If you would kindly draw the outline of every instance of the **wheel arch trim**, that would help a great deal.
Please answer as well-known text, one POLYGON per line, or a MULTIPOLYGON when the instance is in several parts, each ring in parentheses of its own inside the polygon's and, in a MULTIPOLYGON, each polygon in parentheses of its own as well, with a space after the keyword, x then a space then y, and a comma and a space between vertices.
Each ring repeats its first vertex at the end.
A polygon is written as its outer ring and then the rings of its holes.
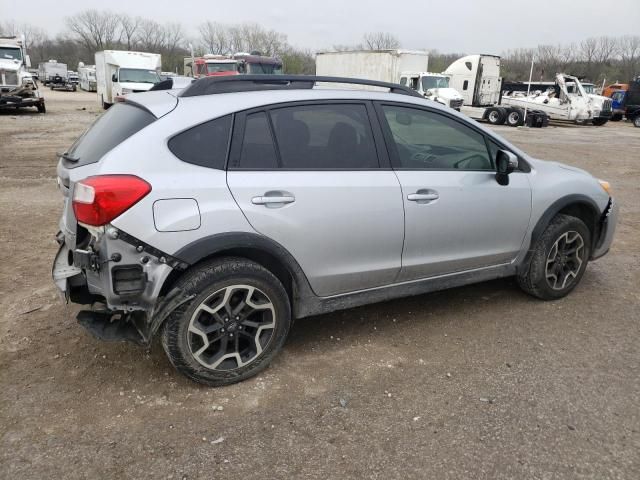
MULTIPOLYGON (((288 250, 280 244, 269 238, 259 234, 246 232, 228 232, 204 237, 197 240, 185 246, 172 255, 191 266, 201 261, 211 257, 228 253, 235 256, 242 255, 239 251, 246 251, 266 255, 276 261, 291 277, 292 282, 291 303, 293 312, 300 298, 316 297, 304 272, 298 262, 288 250)), ((273 272, 277 277, 279 272, 273 272)), ((269 269, 268 264, 263 266, 269 269)))

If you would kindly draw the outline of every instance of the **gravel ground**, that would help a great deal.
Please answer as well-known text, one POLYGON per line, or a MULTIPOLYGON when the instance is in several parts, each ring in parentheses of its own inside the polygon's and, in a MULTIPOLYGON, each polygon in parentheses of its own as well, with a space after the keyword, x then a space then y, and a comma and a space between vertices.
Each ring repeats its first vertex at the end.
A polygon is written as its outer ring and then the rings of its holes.
POLYGON ((533 155, 582 167, 611 182, 621 206, 621 218, 611 254, 590 265, 580 286, 566 299, 545 303, 521 294, 513 280, 496 281, 297 321, 283 353, 261 376, 227 388, 211 389, 195 385, 175 373, 157 345, 149 351, 127 344, 106 344, 92 338, 75 322, 76 306, 64 306, 57 298, 50 276, 61 198, 55 183, 55 152, 64 150, 100 112, 94 93, 46 91, 48 113, 0 113, 0 240, 2 244, 0 279, 0 478, 286 478, 583 479, 640 479, 640 350, 638 343, 640 308, 640 130, 622 122, 598 128, 570 126, 528 130, 499 127, 500 133, 533 155))

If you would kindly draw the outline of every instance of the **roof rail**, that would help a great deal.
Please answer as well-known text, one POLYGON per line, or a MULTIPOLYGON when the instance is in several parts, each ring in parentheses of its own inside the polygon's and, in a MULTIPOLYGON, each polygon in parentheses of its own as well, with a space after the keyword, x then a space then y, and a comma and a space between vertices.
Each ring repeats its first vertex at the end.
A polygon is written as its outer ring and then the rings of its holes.
POLYGON ((267 90, 285 90, 312 89, 318 82, 325 83, 351 84, 387 88, 392 93, 421 97, 419 93, 409 87, 391 83, 378 81, 354 78, 296 75, 237 75, 232 76, 208 77, 200 78, 179 93, 179 97, 188 97, 224 93, 267 90))

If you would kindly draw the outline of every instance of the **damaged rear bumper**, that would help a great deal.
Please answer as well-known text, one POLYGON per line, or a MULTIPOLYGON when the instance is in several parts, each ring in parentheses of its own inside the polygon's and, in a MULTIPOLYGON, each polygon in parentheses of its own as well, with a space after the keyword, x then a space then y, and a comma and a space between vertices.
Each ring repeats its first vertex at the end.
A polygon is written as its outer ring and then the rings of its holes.
POLYGON ((77 320, 95 336, 104 340, 128 340, 140 344, 148 344, 156 330, 172 309, 187 299, 178 290, 160 294, 170 273, 175 270, 180 271, 187 268, 188 264, 168 255, 112 226, 105 228, 93 229, 78 248, 75 244, 75 239, 68 239, 61 233, 56 237, 60 247, 53 264, 52 277, 63 298, 74 303, 93 305, 92 309, 80 312, 77 320))

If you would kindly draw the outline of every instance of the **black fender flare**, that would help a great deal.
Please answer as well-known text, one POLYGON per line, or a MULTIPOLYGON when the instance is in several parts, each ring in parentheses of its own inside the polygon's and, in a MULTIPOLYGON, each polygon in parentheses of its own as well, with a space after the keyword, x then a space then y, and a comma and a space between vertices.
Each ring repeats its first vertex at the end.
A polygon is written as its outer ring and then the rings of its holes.
POLYGON ((173 256, 191 266, 207 258, 227 252, 232 255, 243 254, 238 252, 246 251, 266 254, 286 270, 292 279, 292 296, 291 301, 295 316, 295 309, 299 299, 303 298, 316 297, 304 272, 297 261, 287 249, 277 242, 263 235, 247 232, 227 232, 201 238, 185 246, 176 252, 173 256))
POLYGON ((593 215, 594 221, 593 225, 587 225, 593 233, 592 244, 592 249, 597 243, 599 233, 598 229, 599 225, 598 223, 602 213, 596 203, 588 196, 581 194, 571 194, 560 198, 551 204, 540 217, 532 231, 529 243, 529 247, 526 255, 518 268, 524 268, 528 269, 529 262, 532 254, 534 246, 543 233, 546 228, 554 217, 562 210, 567 207, 573 205, 580 205, 587 206, 591 211, 593 215))

